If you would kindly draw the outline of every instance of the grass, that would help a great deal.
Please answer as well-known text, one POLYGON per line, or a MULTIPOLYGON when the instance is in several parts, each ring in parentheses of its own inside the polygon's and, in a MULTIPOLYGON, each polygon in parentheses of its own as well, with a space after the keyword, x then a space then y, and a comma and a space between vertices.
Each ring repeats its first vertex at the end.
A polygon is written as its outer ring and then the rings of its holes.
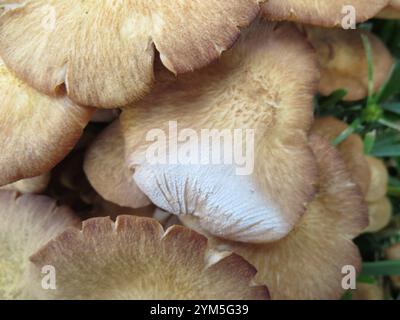
MULTIPOLYGON (((388 167, 391 176, 388 188, 388 192, 394 208, 394 214, 393 223, 386 229, 377 233, 361 235, 355 242, 359 247, 364 261, 361 273, 358 280, 360 282, 374 283, 378 282, 382 284, 385 289, 385 296, 389 299, 400 299, 400 292, 391 286, 388 276, 393 275, 400 275, 400 261, 390 261, 384 260, 384 249, 395 243, 400 243, 400 21, 374 20, 360 26, 371 31, 380 37, 391 51, 397 62, 389 79, 378 92, 373 93, 374 81, 374 70, 371 62, 373 58, 370 44, 367 37, 363 37, 364 48, 369 62, 368 68, 369 80, 369 96, 363 101, 349 103, 342 100, 346 94, 346 90, 338 90, 328 97, 317 97, 316 102, 316 115, 333 115, 350 124, 349 128, 337 137, 332 143, 336 146, 354 132, 363 137, 365 153, 384 160, 388 167)), ((351 292, 347 292, 343 299, 351 299, 351 292)))

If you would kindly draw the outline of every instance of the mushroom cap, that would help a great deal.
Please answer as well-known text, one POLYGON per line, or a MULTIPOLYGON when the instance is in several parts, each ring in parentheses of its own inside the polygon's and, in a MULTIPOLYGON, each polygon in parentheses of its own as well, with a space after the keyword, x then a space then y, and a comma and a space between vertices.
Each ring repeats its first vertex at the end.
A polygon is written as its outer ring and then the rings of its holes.
POLYGON ((136 183, 155 205, 176 215, 191 214, 199 217, 203 227, 214 235, 237 241, 252 242, 263 242, 276 240, 285 236, 294 226, 305 210, 305 205, 314 195, 317 176, 315 160, 307 141, 307 135, 313 118, 312 101, 318 74, 314 53, 302 34, 291 24, 266 23, 260 20, 244 33, 234 48, 222 56, 220 62, 193 74, 185 75, 172 82, 162 81, 149 96, 129 108, 123 110, 121 122, 125 139, 125 152, 136 183), (216 155, 215 148, 206 144, 208 132, 214 139, 223 136, 224 145, 230 147, 232 152, 242 152, 246 149, 249 168, 254 162, 254 170, 242 174, 237 172, 240 166, 233 160, 229 165, 220 153, 216 163, 210 159, 216 155), (149 152, 155 144, 148 137, 154 132, 165 136, 165 144, 159 139, 162 149, 167 155, 166 162, 149 160, 149 152), (235 132, 240 129, 241 136, 232 144, 226 136, 235 132), (187 157, 169 160, 179 153, 184 153, 195 148, 199 153, 189 151, 187 157), (176 152, 167 146, 175 141, 180 136, 176 152), (178 133, 171 132, 171 121, 177 125, 178 133), (196 139, 181 138, 187 133, 194 135, 196 139), (249 133, 254 133, 254 138, 247 139, 249 133), (200 161, 199 157, 205 157, 207 161, 200 161))
MULTIPOLYGON (((369 164, 364 153, 364 147, 363 142, 360 136, 356 134, 352 134, 345 140, 337 146, 337 148, 341 156, 352 176, 352 180, 361 188, 363 194, 366 195, 370 186, 371 180, 371 172, 369 164)), ((331 116, 327 116, 315 120, 312 130, 312 133, 322 137, 328 141, 332 141, 348 128, 348 125, 344 122, 331 116)))
POLYGON ((359 270, 361 262, 359 251, 352 241, 368 224, 367 208, 359 189, 351 180, 351 176, 337 151, 327 141, 315 136, 311 136, 310 141, 318 162, 320 176, 319 187, 319 194, 309 205, 307 211, 293 231, 284 239, 268 244, 248 244, 236 242, 230 242, 211 237, 210 242, 219 249, 231 250, 242 256, 255 266, 258 271, 256 278, 258 282, 268 284, 272 299, 339 299, 343 293, 342 282, 343 277, 342 270, 343 266, 350 265, 359 270))
POLYGON ((391 19, 400 19, 400 0, 391 0, 388 7, 384 8, 377 16, 378 18, 391 19))
POLYGON ((31 88, 16 78, 5 66, 0 59, 0 100, 2 104, 0 118, 0 148, 1 152, 0 161, 0 186, 8 184, 22 179, 34 177, 48 172, 71 151, 91 117, 92 109, 77 106, 64 97, 55 98, 46 96, 31 88))
POLYGON ((270 20, 286 20, 300 22, 313 25, 328 27, 336 27, 341 26, 343 19, 347 14, 343 12, 343 8, 350 5, 355 8, 357 22, 363 22, 373 17, 389 3, 389 0, 327 0, 268 0, 262 7, 263 15, 270 20))
POLYGON ((21 299, 32 298, 29 294, 29 288, 32 284, 32 279, 29 275, 29 256, 34 253, 51 239, 69 227, 74 225, 79 221, 67 207, 57 207, 55 202, 48 197, 35 195, 18 195, 17 193, 8 191, 0 191, 0 296, 0 300, 7 299, 21 299))
POLYGON ((373 57, 374 79, 374 90, 377 92, 390 76, 395 61, 390 52, 383 42, 376 36, 365 30, 328 29, 313 27, 306 27, 305 30, 310 41, 317 51, 318 58, 321 68, 321 78, 319 86, 319 92, 323 95, 327 96, 339 89, 346 89, 348 92, 344 99, 346 101, 352 101, 364 99, 368 96, 368 61, 362 39, 362 35, 367 36, 371 45, 373 57))
POLYGON ((385 300, 384 297, 384 291, 382 286, 377 284, 363 283, 357 283, 357 289, 353 291, 352 292, 352 300, 385 300))
POLYGON ((153 81, 153 66, 156 48, 160 54, 161 61, 170 70, 175 73, 187 72, 204 66, 216 59, 235 42, 240 33, 239 28, 246 26, 255 19, 260 9, 259 0, 239 0, 222 2, 218 0, 195 1, 137 0, 112 1, 48 0, 26 0, 23 5, 7 11, 0 16, 0 54, 6 63, 16 74, 38 90, 53 96, 61 85, 65 85, 67 91, 72 100, 82 105, 113 108, 126 105, 140 98, 149 91, 153 81))
POLYGON ((387 169, 383 161, 374 157, 366 157, 371 173, 371 180, 369 188, 366 196, 366 200, 371 202, 377 201, 381 199, 386 195, 388 186, 389 174, 387 169))
POLYGON ((2 190, 16 191, 22 193, 42 193, 47 187, 49 183, 51 177, 50 173, 48 173, 35 177, 27 179, 23 179, 18 181, 11 184, 6 185, 0 188, 2 190))
POLYGON ((45 291, 38 289, 38 298, 67 299, 146 299, 152 300, 181 299, 187 300, 200 299, 268 299, 268 289, 264 286, 256 286, 251 284, 256 272, 254 268, 242 258, 229 252, 219 253, 215 252, 208 246, 206 238, 184 227, 174 226, 164 232, 162 226, 154 219, 125 216, 119 216, 114 224, 109 218, 96 218, 84 222, 82 231, 71 228, 46 245, 31 258, 38 276, 43 265, 53 265, 57 271, 57 289, 45 291))
POLYGON ((388 197, 384 197, 374 202, 368 202, 369 222, 369 226, 363 232, 373 232, 371 233, 377 232, 383 229, 390 223, 392 216, 392 206, 390 201, 388 197))
POLYGON ((99 135, 86 152, 84 164, 84 170, 88 179, 95 190, 105 199, 121 206, 125 207, 138 208, 146 206, 150 204, 149 200, 138 187, 132 178, 132 174, 125 161, 124 140, 120 128, 120 122, 117 120, 110 125, 99 135))

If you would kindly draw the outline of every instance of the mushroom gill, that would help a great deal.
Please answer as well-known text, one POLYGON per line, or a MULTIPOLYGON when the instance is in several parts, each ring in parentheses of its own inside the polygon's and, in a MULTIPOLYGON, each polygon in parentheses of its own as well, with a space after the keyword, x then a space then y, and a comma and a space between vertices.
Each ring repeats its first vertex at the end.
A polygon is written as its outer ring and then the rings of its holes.
POLYGON ((172 82, 162 81, 150 95, 130 108, 123 110, 121 122, 125 139, 125 151, 135 182, 154 204, 168 212, 178 215, 189 214, 198 217, 204 229, 215 235, 234 240, 252 242, 267 242, 282 238, 291 230, 305 211, 305 204, 315 195, 316 163, 307 141, 307 135, 313 118, 312 100, 318 77, 318 69, 313 51, 301 33, 292 24, 278 24, 259 21, 246 31, 233 49, 222 56, 221 60, 210 67, 193 74, 183 76, 172 82), (161 155, 151 158, 157 145, 161 155))
MULTIPOLYGON (((358 186, 352 182, 351 176, 337 151, 325 140, 315 135, 310 138, 310 142, 318 162, 319 175, 318 192, 316 197, 308 206, 307 211, 295 228, 287 237, 278 241, 266 244, 252 244, 236 242, 231 242, 210 236, 210 242, 220 250, 230 250, 242 256, 255 266, 258 271, 256 278, 260 283, 268 283, 272 299, 293 299, 297 300, 322 299, 339 299, 344 292, 342 281, 344 276, 343 267, 348 266, 354 267, 356 271, 360 271, 361 259, 358 249, 352 241, 367 226, 367 209, 358 186)), ((198 230, 198 221, 188 216, 184 216, 182 222, 198 230)))

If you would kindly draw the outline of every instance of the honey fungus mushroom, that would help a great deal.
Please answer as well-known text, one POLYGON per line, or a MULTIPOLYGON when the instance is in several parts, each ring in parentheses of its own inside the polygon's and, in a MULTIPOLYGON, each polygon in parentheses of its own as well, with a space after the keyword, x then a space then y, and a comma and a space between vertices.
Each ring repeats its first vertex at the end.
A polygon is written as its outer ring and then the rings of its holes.
POLYGON ((0 55, 9 67, 22 79, 40 91, 53 96, 64 85, 70 98, 78 104, 92 106, 113 108, 126 105, 140 98, 150 90, 154 79, 153 66, 156 50, 165 66, 174 73, 184 73, 204 66, 216 59, 235 42, 240 33, 240 28, 245 27, 255 19, 260 10, 259 3, 263 0, 230 0, 182 1, 128 0, 124 1, 38 0, 25 0, 22 5, 6 7, 6 12, 0 15, 0 55))
POLYGON ((374 91, 378 91, 384 83, 388 80, 394 65, 394 59, 385 44, 377 37, 368 31, 360 30, 329 29, 313 27, 306 27, 305 30, 310 41, 317 51, 318 58, 321 68, 321 78, 319 86, 319 92, 323 95, 327 96, 337 90, 342 89, 347 90, 347 94, 344 98, 345 101, 352 101, 364 99, 368 96, 368 61, 366 51, 362 39, 363 35, 367 37, 371 45, 372 53, 374 76, 374 91))
POLYGON ((381 11, 377 16, 378 18, 389 19, 400 19, 400 1, 398 0, 391 0, 388 6, 381 11))
POLYGON ((318 72, 314 52, 300 32, 291 24, 278 24, 259 21, 244 33, 234 48, 225 54, 219 62, 194 74, 186 75, 173 82, 163 81, 147 98, 122 111, 121 120, 125 142, 125 152, 136 183, 155 205, 168 212, 178 215, 189 214, 198 217, 203 228, 216 236, 248 242, 263 242, 277 240, 287 235, 305 211, 305 205, 315 195, 316 163, 307 141, 307 135, 313 118, 312 101, 318 77, 318 72), (246 154, 246 161, 239 164, 220 154, 212 146, 202 142, 212 141, 202 138, 205 132, 210 133, 213 139, 220 139, 220 133, 241 133, 234 144, 227 139, 218 140, 234 153, 246 154), (165 151, 166 157, 152 159, 154 133, 162 133, 159 141, 161 154, 165 151), (176 137, 180 140, 176 148, 165 148, 174 143, 176 137), (171 132, 176 123, 179 133, 171 132), (199 139, 187 139, 191 136, 199 139))
POLYGON ((47 173, 36 177, 25 179, 20 180, 11 184, 6 185, 2 187, 0 187, 0 190, 4 190, 15 191, 21 193, 42 193, 48 186, 51 177, 50 173, 47 173))
MULTIPOLYGON (((306 212, 294 229, 287 237, 275 242, 263 244, 252 244, 228 241, 212 237, 208 238, 211 244, 220 250, 230 250, 242 256, 255 266, 258 271, 256 281, 263 283, 267 283, 273 300, 290 299, 296 300, 323 299, 339 299, 344 292, 342 285, 343 276, 342 267, 350 265, 360 270, 361 260, 359 252, 352 240, 362 232, 368 224, 367 208, 360 190, 357 185, 352 182, 351 176, 337 151, 326 140, 314 135, 309 140, 317 159, 319 172, 318 194, 314 200, 309 204, 306 212)), ((183 216, 182 220, 184 224, 200 231, 198 221, 190 216, 183 216)))
POLYGON ((153 219, 128 216, 119 216, 114 224, 109 218, 96 218, 84 222, 82 230, 71 228, 49 243, 31 257, 37 276, 41 276, 40 270, 42 265, 53 265, 57 271, 57 289, 45 291, 37 288, 37 298, 68 299, 148 299, 152 300, 179 299, 190 300, 197 299, 248 300, 269 299, 267 287, 251 284, 257 270, 242 258, 229 252, 215 252, 207 243, 206 238, 189 229, 179 226, 174 226, 165 231, 159 223, 153 219))
POLYGON ((389 0, 303 0, 268 0, 263 4, 262 9, 263 15, 270 20, 286 20, 319 26, 330 27, 337 27, 341 26, 350 6, 353 8, 356 15, 356 22, 363 22, 373 17, 389 3, 389 0))
POLYGON ((0 186, 12 183, 22 179, 35 177, 48 172, 70 152, 80 137, 92 114, 92 109, 77 106, 65 97, 50 97, 42 94, 22 82, 13 75, 0 59, 0 148, 1 152, 0 161, 0 186))
POLYGON ((34 253, 51 239, 56 236, 67 228, 75 225, 79 221, 67 207, 57 207, 54 201, 47 197, 35 195, 20 195, 15 192, 7 191, 0 191, 0 296, 0 300, 7 299, 30 299, 35 298, 30 295, 30 288, 35 285, 29 271, 30 265, 29 256, 34 253))
MULTIPOLYGON (((364 153, 364 146, 363 141, 360 136, 356 134, 353 134, 336 146, 347 168, 351 173, 352 179, 361 189, 364 196, 366 196, 369 190, 371 183, 371 170, 370 163, 364 153)), ((327 116, 316 119, 313 125, 311 132, 331 142, 347 129, 348 125, 344 122, 331 116, 327 116)))
POLYGON ((137 186, 133 179, 127 164, 125 163, 124 140, 121 132, 119 120, 115 120, 112 124, 107 127, 96 139, 86 152, 84 164, 84 171, 94 189, 105 199, 121 206, 126 207, 138 208, 150 205, 149 200, 137 186))

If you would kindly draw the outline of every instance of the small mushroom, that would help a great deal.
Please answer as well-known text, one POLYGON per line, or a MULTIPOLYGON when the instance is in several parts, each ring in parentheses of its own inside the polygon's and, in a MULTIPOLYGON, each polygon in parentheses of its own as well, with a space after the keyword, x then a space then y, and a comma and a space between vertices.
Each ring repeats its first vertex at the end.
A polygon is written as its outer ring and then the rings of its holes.
POLYGON ((377 201, 381 199, 386 195, 388 186, 389 174, 387 169, 383 161, 374 157, 367 157, 367 161, 369 165, 371 173, 371 182, 366 196, 366 200, 370 202, 377 201))
MULTIPOLYGON (((397 243, 392 245, 385 250, 385 255, 388 260, 400 260, 400 243, 397 243)), ((393 284, 397 289, 400 289, 400 275, 396 275, 390 277, 393 284)))
POLYGON ((346 89, 348 93, 344 98, 345 101, 351 101, 365 99, 368 95, 368 63, 366 51, 363 44, 362 35, 367 36, 371 45, 373 58, 374 82, 374 90, 377 92, 389 77, 393 68, 395 61, 387 47, 378 37, 367 31, 363 30, 326 29, 313 27, 305 27, 308 38, 317 51, 318 59, 321 66, 321 80, 319 86, 319 92, 323 95, 327 96, 339 89, 346 89))
POLYGON ((51 177, 50 173, 47 173, 33 178, 25 179, 20 180, 11 184, 0 187, 1 190, 18 191, 16 192, 25 193, 42 193, 47 187, 49 183, 51 177))
MULTIPOLYGON (((313 135, 310 139, 318 164, 320 180, 318 186, 319 192, 315 199, 308 205, 307 211, 293 231, 285 238, 275 242, 266 244, 249 244, 237 242, 229 242, 225 240, 210 237, 210 242, 220 250, 230 250, 242 256, 255 266, 258 271, 256 278, 259 282, 268 284, 272 299, 292 299, 296 300, 321 299, 339 299, 343 293, 342 281, 344 276, 342 270, 344 266, 351 266, 360 271, 361 260, 359 252, 352 240, 364 230, 368 223, 367 208, 359 188, 351 181, 351 176, 337 151, 325 140, 313 135)), ((198 223, 192 218, 186 221, 187 216, 183 216, 182 222, 200 231, 198 223)))
MULTIPOLYGON (((364 153, 364 145, 360 136, 356 134, 352 134, 337 146, 339 152, 346 165, 347 169, 351 172, 353 181, 360 187, 364 195, 366 195, 371 183, 371 169, 364 153)), ((313 127, 311 131, 315 134, 320 136, 331 142, 347 129, 348 125, 344 122, 331 116, 322 117, 315 120, 313 127)))
POLYGON ((79 221, 67 207, 57 207, 54 201, 47 197, 35 195, 20 195, 14 192, 6 191, 0 191, 0 296, 0 300, 7 299, 23 299, 32 298, 29 293, 29 289, 32 284, 32 279, 29 272, 29 256, 34 253, 51 239, 63 231, 68 227, 73 226, 79 221))
POLYGON ((347 13, 347 7, 352 6, 356 14, 356 22, 363 22, 373 17, 389 3, 389 0, 268 0, 262 7, 263 15, 270 20, 286 20, 327 27, 338 27, 342 25, 342 22, 347 13))
POLYGON ((390 223, 392 216, 392 206, 390 201, 388 197, 384 197, 374 202, 368 202, 369 220, 369 226, 363 231, 367 233, 373 232, 371 233, 377 232, 383 229, 390 223))
POLYGON ((36 275, 41 276, 40 271, 43 265, 53 265, 57 272, 57 290, 42 290, 38 288, 35 292, 38 298, 65 299, 142 299, 157 300, 176 299, 183 300, 204 299, 243 300, 268 299, 269 295, 266 287, 252 284, 256 271, 249 263, 239 256, 228 252, 215 252, 207 243, 206 238, 184 227, 174 226, 165 231, 159 223, 153 219, 128 216, 119 216, 114 224, 109 218, 96 218, 84 222, 82 230, 71 228, 49 243, 30 258, 35 265, 36 275))
POLYGON ((149 200, 138 187, 134 181, 131 173, 125 161, 124 140, 120 130, 120 121, 116 120, 98 136, 94 142, 89 148, 86 153, 84 164, 84 170, 88 179, 95 190, 105 199, 121 206, 125 207, 138 208, 147 206, 151 203, 149 200))
POLYGON ((0 59, 0 98, 1 104, 0 113, 0 148, 1 152, 0 161, 0 186, 15 182, 22 179, 35 177, 48 172, 70 152, 81 135, 92 114, 92 109, 77 106, 65 97, 48 97, 31 88, 16 78, 5 66, 0 59))
POLYGON ((259 3, 263 0, 246 0, 224 1, 216 0, 194 1, 147 1, 129 0, 121 1, 41 0, 26 0, 22 5, 11 7, 0 16, 0 54, 9 68, 29 84, 46 94, 53 95, 64 85, 68 94, 72 100, 82 105, 113 108, 126 105, 140 98, 150 90, 153 80, 153 67, 156 48, 164 65, 174 73, 183 73, 202 67, 219 58, 220 54, 231 46, 239 36, 241 27, 245 27, 255 19, 260 10, 259 3))
POLYGON ((305 211, 305 206, 315 194, 316 166, 314 157, 308 145, 307 136, 313 116, 312 107, 313 94, 318 77, 317 65, 313 51, 301 33, 293 25, 270 23, 259 21, 243 34, 236 46, 222 57, 219 63, 193 74, 180 77, 174 82, 161 82, 148 97, 121 112, 121 122, 125 139, 125 152, 136 183, 155 205, 168 212, 178 215, 189 214, 198 217, 203 228, 214 235, 233 240, 248 242, 267 242, 282 238, 291 230, 305 211), (155 140, 148 137, 154 133, 159 134, 157 144, 161 145, 160 151, 166 155, 165 159, 150 159, 155 140), (220 153, 209 143, 212 138, 229 150, 220 153), (229 154, 245 155, 244 159, 229 159, 229 154), (234 137, 239 131, 239 137, 231 140, 228 136, 234 137), (167 147, 176 144, 177 149, 167 147), (179 132, 174 133, 174 124, 179 132))

